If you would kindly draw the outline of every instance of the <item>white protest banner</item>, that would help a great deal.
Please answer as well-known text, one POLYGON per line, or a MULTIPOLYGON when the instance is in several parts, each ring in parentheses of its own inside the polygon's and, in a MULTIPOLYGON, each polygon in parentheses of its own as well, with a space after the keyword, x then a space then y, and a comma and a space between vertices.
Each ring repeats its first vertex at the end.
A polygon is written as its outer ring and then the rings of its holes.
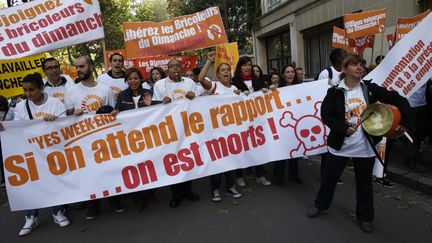
POLYGON ((329 131, 323 124, 320 117, 320 107, 328 87, 327 80, 322 80, 269 91, 266 95, 259 91, 248 96, 231 94, 197 97, 192 101, 178 100, 168 105, 157 105, 121 113, 115 118, 108 115, 86 115, 63 118, 50 123, 39 120, 4 122, 5 130, 0 133, 1 136, 8 194, 11 211, 45 207, 111 196, 173 184, 240 168, 244 168, 277 160, 321 153, 326 151, 326 135, 329 131))
POLYGON ((101 13, 98 0, 77 0, 73 1, 59 0, 36 0, 24 4, 13 7, 0 10, 0 60, 17 58, 54 50, 60 48, 85 42, 104 38, 104 32, 101 13))
POLYGON ((429 14, 426 18, 402 39, 391 49, 380 64, 363 79, 365 80, 369 80, 390 90, 395 90, 402 96, 407 98, 426 83, 432 76, 432 14, 429 14))

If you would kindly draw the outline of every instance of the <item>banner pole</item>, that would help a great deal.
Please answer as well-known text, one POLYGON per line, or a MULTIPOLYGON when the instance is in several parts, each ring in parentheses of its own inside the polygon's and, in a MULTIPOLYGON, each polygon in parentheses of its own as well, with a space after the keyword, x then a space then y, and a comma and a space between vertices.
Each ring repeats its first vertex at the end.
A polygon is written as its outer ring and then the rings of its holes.
MULTIPOLYGON (((375 40, 373 46, 372 44, 371 56, 370 60, 370 64, 373 64, 373 58, 374 52, 375 40)), ((374 41, 376 36, 377 35, 374 35, 374 41)))
POLYGON ((381 40, 380 55, 382 56, 383 55, 383 51, 384 39, 385 31, 382 32, 381 40))
POLYGON ((103 54, 103 63, 104 65, 103 70, 105 70, 107 62, 106 57, 106 46, 105 39, 102 39, 102 44, 101 42, 103 54))

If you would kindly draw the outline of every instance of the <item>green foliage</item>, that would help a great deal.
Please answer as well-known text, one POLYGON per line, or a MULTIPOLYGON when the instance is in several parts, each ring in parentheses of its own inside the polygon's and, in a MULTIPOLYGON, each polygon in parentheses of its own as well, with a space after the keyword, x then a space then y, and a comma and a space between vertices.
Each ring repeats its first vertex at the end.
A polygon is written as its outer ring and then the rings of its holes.
POLYGON ((168 5, 168 4, 166 0, 147 0, 143 3, 134 3, 132 8, 136 11, 133 20, 136 21, 147 21, 160 22, 165 21, 169 19, 169 15, 167 11, 168 5))
POLYGON ((167 13, 168 13, 170 18, 176 17, 182 15, 181 8, 185 5, 186 1, 187 0, 167 0, 167 13))

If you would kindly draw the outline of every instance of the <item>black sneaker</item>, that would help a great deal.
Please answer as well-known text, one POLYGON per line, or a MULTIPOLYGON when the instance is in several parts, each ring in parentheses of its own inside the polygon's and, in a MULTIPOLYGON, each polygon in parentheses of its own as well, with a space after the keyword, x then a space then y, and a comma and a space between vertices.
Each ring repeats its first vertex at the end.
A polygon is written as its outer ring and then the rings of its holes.
POLYGON ((389 182, 386 178, 376 178, 375 182, 378 184, 387 188, 393 188, 394 186, 393 184, 389 182))
POLYGON ((344 184, 344 183, 340 178, 337 180, 337 184, 340 185, 344 184))
POLYGON ((321 210, 320 210, 314 206, 310 208, 309 208, 306 213, 309 218, 313 218, 318 216, 321 210))
POLYGON ((190 201, 194 201, 192 202, 199 201, 199 196, 196 194, 192 192, 190 192, 185 195, 185 197, 190 201))
POLYGON ((110 201, 110 204, 114 209, 117 213, 121 213, 125 211, 125 208, 120 201, 121 200, 114 200, 110 201))
POLYGON ((98 205, 96 204, 94 204, 89 206, 86 214, 86 219, 88 220, 92 220, 96 218, 97 218, 98 214, 98 205))
POLYGON ((227 195, 228 195, 234 198, 241 198, 242 196, 242 194, 237 191, 235 187, 233 187, 227 190, 227 195))

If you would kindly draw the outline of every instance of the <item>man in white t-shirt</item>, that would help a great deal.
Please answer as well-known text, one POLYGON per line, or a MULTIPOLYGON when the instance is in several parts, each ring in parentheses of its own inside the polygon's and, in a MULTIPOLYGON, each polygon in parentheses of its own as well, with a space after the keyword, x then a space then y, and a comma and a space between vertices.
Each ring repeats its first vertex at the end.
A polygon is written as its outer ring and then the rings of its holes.
POLYGON ((321 71, 319 75, 317 80, 325 79, 329 79, 329 84, 333 86, 339 85, 340 81, 339 77, 342 70, 342 63, 343 59, 347 56, 347 52, 344 50, 340 48, 335 48, 330 54, 330 59, 332 66, 321 71))
POLYGON ((169 77, 162 79, 155 83, 153 90, 153 101, 160 101, 165 104, 169 103, 174 100, 183 99, 185 98, 192 99, 196 96, 199 96, 204 90, 198 89, 195 82, 191 79, 186 77, 181 76, 182 71, 181 62, 176 59, 171 59, 168 63, 168 68, 167 72, 169 77))
MULTIPOLYGON (((95 81, 93 74, 94 65, 90 57, 86 56, 82 56, 76 59, 76 64, 79 78, 82 81, 67 91, 65 102, 68 115, 81 115, 84 113, 96 113, 100 107, 107 105, 113 107, 115 106, 113 91, 107 86, 101 83, 95 81)), ((99 207, 99 200, 91 200, 86 214, 86 219, 91 220, 95 219, 98 215, 99 207)), ((120 196, 109 197, 109 202, 116 212, 120 213, 126 210, 120 201, 120 196)))
POLYGON ((63 104, 65 97, 66 91, 70 88, 75 85, 74 81, 67 75, 61 75, 60 65, 58 61, 54 58, 47 58, 42 63, 42 68, 46 76, 43 80, 45 85, 44 92, 48 94, 48 96, 59 99, 63 104))
POLYGON ((115 104, 114 99, 114 95, 112 91, 108 86, 98 83, 94 79, 93 72, 94 66, 92 61, 90 57, 86 56, 82 56, 78 58, 77 57, 76 62, 78 76, 81 80, 81 82, 70 88, 67 92, 65 98, 65 106, 67 110, 67 115, 80 115, 84 113, 95 113, 101 106, 105 105, 109 105, 113 107, 115 104))
POLYGON ((110 64, 111 70, 106 73, 101 75, 97 78, 97 82, 105 85, 111 88, 113 91, 116 99, 117 95, 122 91, 128 88, 128 86, 126 83, 124 78, 125 74, 123 70, 124 66, 124 57, 119 53, 115 53, 110 56, 109 61, 110 59, 110 64))
MULTIPOLYGON (((153 101, 158 101, 164 104, 168 104, 174 100, 182 99, 186 98, 191 100, 197 95, 202 95, 199 93, 194 93, 197 91, 195 82, 191 78, 182 77, 181 74, 182 68, 180 60, 175 59, 171 59, 168 63, 168 68, 167 73, 168 77, 162 79, 155 83, 153 91, 153 101)), ((172 199, 169 204, 171 208, 178 207, 180 204, 182 199, 186 198, 191 201, 199 201, 199 196, 192 192, 191 186, 193 185, 191 181, 181 183, 177 184, 171 186, 172 195, 172 199)))

